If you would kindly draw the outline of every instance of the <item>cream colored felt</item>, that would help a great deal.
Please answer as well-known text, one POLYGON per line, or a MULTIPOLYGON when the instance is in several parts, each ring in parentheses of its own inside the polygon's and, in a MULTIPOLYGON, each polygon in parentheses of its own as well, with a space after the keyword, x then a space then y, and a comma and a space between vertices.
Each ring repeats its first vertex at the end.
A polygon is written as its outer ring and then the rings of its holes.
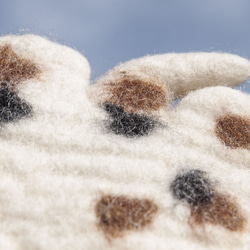
POLYGON ((84 106, 84 98, 81 96, 86 93, 86 88, 89 88, 90 71, 90 67, 85 57, 84 57, 78 52, 68 47, 57 44, 39 36, 31 35, 16 36, 12 35, 12 36, 1 37, 0 42, 0 46, 10 45, 14 52, 19 56, 38 64, 43 72, 38 79, 31 79, 26 82, 22 83, 20 88, 18 88, 20 95, 25 97, 38 111, 54 112, 68 114, 78 113, 82 110, 81 106, 84 106), (74 97, 69 95, 70 92, 74 92, 74 97))
POLYGON ((237 150, 226 148, 215 136, 213 129, 215 118, 226 110, 249 117, 249 95, 224 87, 212 87, 194 91, 207 86, 218 85, 235 86, 248 78, 250 69, 248 60, 232 55, 212 53, 162 55, 144 58, 120 65, 97 82, 99 90, 106 81, 116 79, 118 72, 123 70, 132 75, 161 79, 176 96, 188 94, 178 106, 159 113, 162 126, 157 127, 146 136, 131 138, 114 134, 106 129, 110 118, 97 99, 93 99, 93 90, 89 83, 90 68, 87 60, 76 51, 37 36, 26 35, 24 36, 9 36, 0 38, 0 45, 9 44, 20 57, 24 57, 36 63, 42 71, 38 78, 30 79, 17 85, 18 94, 33 106, 33 115, 16 122, 3 124, 0 134, 0 249, 13 250, 58 250, 89 250, 110 249, 114 250, 217 249, 247 249, 250 243, 249 220, 250 211, 249 180, 249 150, 237 150), (207 223, 202 227, 191 228, 189 223, 190 207, 185 203, 174 199, 169 186, 181 169, 199 169, 206 172, 219 193, 232 195, 248 220, 242 232, 233 232, 221 226, 207 223), (103 195, 114 195, 140 199, 148 199, 158 206, 158 211, 148 225, 125 231, 118 237, 109 237, 99 228, 95 208, 97 203, 103 195))
POLYGON ((229 54, 212 52, 214 53, 174 53, 150 56, 146 56, 141 58, 132 60, 117 66, 97 81, 97 84, 106 84, 110 82, 115 82, 122 77, 124 73, 136 79, 149 80, 152 78, 163 84, 167 85, 175 98, 183 97, 190 91, 209 86, 215 86, 219 85, 230 86, 230 87, 235 86, 247 80, 250 76, 250 64, 249 60, 239 57, 240 56, 229 54))

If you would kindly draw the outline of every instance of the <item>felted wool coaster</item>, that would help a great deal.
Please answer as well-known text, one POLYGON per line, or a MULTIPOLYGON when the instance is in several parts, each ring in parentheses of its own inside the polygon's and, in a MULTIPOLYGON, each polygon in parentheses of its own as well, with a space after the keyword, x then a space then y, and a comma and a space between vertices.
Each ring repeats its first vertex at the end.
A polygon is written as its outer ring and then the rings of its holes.
POLYGON ((230 88, 240 84, 250 78, 250 61, 235 55, 220 53, 190 53, 154 55, 132 60, 117 66, 96 80, 95 85, 90 85, 90 67, 86 58, 75 50, 35 35, 11 36, 0 38, 0 182, 0 249, 9 250, 57 250, 77 249, 95 250, 106 249, 115 250, 218 249, 248 249, 250 242, 250 188, 249 184, 250 176, 250 95, 230 88), (177 106, 172 104, 177 98, 183 98, 177 106))

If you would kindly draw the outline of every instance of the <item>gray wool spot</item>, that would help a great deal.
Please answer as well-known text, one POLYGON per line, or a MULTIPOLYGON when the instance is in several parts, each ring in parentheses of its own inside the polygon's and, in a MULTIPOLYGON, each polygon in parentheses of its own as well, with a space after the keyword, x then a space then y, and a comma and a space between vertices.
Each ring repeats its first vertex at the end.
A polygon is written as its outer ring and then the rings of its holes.
POLYGON ((200 205, 204 205, 211 202, 211 200, 214 196, 214 192, 211 186, 211 184, 207 177, 205 172, 198 170, 192 170, 178 174, 171 184, 170 188, 174 197, 179 200, 182 200, 193 206, 200 205))
POLYGON ((32 107, 23 100, 19 98, 19 97, 16 93, 11 91, 7 83, 2 83, 0 89, 0 122, 2 123, 6 123, 18 120, 30 114, 32 110, 32 107))

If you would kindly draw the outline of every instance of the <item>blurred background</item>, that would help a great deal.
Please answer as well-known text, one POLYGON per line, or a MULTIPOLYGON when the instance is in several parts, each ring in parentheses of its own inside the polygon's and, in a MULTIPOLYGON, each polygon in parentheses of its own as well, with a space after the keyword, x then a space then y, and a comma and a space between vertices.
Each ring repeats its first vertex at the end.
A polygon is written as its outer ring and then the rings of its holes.
MULTIPOLYGON (((244 0, 153 0, 67 0, 0 0, 0 35, 13 34, 33 33, 46 36, 53 40, 75 48, 86 56, 90 63, 92 70, 92 80, 101 75, 119 63, 135 58, 150 54, 174 52, 217 51, 234 53, 250 59, 250 0, 244 0)), ((239 87, 250 94, 250 83, 244 83, 239 87)))

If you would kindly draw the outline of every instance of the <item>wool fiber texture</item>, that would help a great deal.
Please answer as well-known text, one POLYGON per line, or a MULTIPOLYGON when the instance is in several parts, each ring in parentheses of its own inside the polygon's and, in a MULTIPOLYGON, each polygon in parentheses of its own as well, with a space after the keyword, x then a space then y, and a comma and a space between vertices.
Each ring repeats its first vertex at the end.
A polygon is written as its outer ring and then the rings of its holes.
POLYGON ((40 73, 39 67, 34 63, 28 59, 24 58, 20 58, 12 49, 10 45, 6 44, 6 45, 0 47, 0 73, 1 71, 0 77, 0 81, 3 82, 7 82, 15 85, 16 84, 20 83, 21 81, 35 77, 40 73))
POLYGON ((144 115, 140 115, 131 113, 130 114, 124 111, 123 109, 112 104, 105 104, 105 109, 111 117, 111 121, 108 128, 109 129, 116 134, 120 134, 129 137, 143 136, 148 134, 148 133, 154 129, 156 123, 153 118, 148 117, 144 115))
POLYGON ((7 83, 3 82, 2 83, 0 87, 0 123, 7 123, 13 121, 18 120, 30 114, 32 110, 32 107, 18 97, 18 95, 10 90, 10 88, 7 83))
POLYGON ((35 35, 10 36, 0 37, 0 220, 0 249, 9 250, 83 250, 167 250, 195 250, 248 249, 250 244, 250 185, 250 154, 249 143, 250 95, 230 88, 247 80, 250 76, 250 63, 248 59, 225 53, 188 53, 145 56, 119 65, 96 80, 95 85, 90 85, 90 67, 86 58, 75 50, 35 35), (177 97, 183 97, 177 106, 171 104, 177 97))
POLYGON ((96 214, 99 219, 99 226, 104 232, 108 236, 117 237, 121 236, 122 232, 133 229, 136 230, 140 230, 148 224, 150 224, 154 215, 157 211, 158 207, 151 201, 147 199, 129 199, 124 196, 114 196, 106 195, 97 203, 96 208, 96 214))

